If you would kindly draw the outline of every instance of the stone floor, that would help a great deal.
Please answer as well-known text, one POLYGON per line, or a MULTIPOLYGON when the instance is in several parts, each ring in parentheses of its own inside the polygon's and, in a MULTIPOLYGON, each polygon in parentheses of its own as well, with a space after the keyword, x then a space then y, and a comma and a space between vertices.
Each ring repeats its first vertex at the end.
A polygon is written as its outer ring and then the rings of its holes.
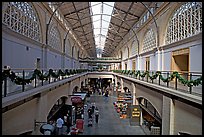
POLYGON ((79 134, 82 135, 145 135, 144 131, 143 130, 140 126, 130 126, 130 124, 129 119, 121 119, 120 120, 119 115, 114 108, 113 103, 114 102, 117 100, 116 95, 112 95, 108 97, 105 97, 101 95, 97 95, 97 93, 93 94, 95 95, 91 95, 90 99, 90 103, 86 103, 87 105, 86 109, 85 107, 84 122, 84 132, 79 134), (100 122, 96 123, 94 118, 93 122, 93 126, 92 127, 88 127, 88 117, 87 110, 89 106, 91 106, 92 101, 93 103, 94 101, 99 110, 99 121, 100 122))

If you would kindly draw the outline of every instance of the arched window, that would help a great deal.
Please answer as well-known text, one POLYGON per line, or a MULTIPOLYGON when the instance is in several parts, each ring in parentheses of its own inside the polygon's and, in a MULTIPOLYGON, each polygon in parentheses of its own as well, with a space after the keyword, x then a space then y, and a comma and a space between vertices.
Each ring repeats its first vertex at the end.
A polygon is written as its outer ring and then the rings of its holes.
POLYGON ((55 49, 59 51, 61 51, 61 47, 60 34, 56 26, 52 26, 49 32, 49 38, 48 45, 55 49))
POLYGON ((37 41, 40 41, 40 26, 38 17, 32 5, 27 2, 10 2, 7 4, 7 8, 6 8, 4 13, 2 22, 8 26, 10 28, 18 33, 28 37, 37 41))
POLYGON ((131 52, 132 57, 133 56, 138 54, 138 44, 136 40, 135 39, 132 43, 131 52))
POLYGON ((65 49, 65 53, 70 56, 71 56, 71 47, 70 40, 67 38, 65 49))
POLYGON ((152 29, 151 29, 148 31, 147 32, 144 38, 142 52, 146 52, 151 50, 156 47, 156 38, 154 33, 152 29))
POLYGON ((202 2, 189 2, 185 4, 184 4, 179 8, 177 9, 171 18, 168 24, 167 31, 166 40, 166 44, 169 44, 183 39, 199 33, 200 32, 202 32, 202 2))

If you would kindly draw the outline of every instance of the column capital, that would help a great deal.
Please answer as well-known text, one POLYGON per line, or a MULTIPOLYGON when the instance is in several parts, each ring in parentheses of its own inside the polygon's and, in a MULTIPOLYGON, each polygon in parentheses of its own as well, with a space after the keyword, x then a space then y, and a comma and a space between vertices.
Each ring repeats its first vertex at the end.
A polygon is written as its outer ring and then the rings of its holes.
POLYGON ((42 44, 42 48, 47 48, 47 45, 46 44, 42 44))

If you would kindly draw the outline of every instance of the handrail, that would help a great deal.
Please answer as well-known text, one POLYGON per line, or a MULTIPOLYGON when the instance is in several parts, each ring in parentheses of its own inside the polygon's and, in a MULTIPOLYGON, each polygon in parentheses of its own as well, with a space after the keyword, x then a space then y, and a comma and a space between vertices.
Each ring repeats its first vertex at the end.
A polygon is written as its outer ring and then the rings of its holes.
MULTIPOLYGON (((25 70, 23 70, 20 72, 15 72, 10 69, 4 69, 2 75, 2 81, 1 79, 2 85, 2 93, 3 97, 6 97, 8 94, 8 88, 12 88, 11 87, 7 87, 9 82, 16 83, 13 85, 17 86, 18 85, 22 86, 22 90, 20 91, 24 92, 25 90, 25 86, 28 85, 35 88, 40 85, 42 86, 45 84, 49 83, 49 84, 54 81, 55 82, 63 79, 75 74, 85 72, 88 70, 86 69, 65 69, 64 73, 61 69, 60 69, 56 71, 51 69, 45 71, 36 69, 32 72, 25 72, 25 70), (26 78, 26 74, 29 73, 30 73, 29 78, 26 78), (21 73, 21 76, 16 75, 16 73, 21 73), (11 80, 9 81, 8 82, 8 77, 11 80), (45 72, 47 73, 44 73, 45 72)), ((12 93, 14 92, 9 92, 12 93)))
MULTIPOLYGON (((20 72, 11 71, 11 69, 5 69, 4 68, 2 75, 2 94, 5 98, 8 94, 8 83, 11 82, 15 83, 16 89, 18 85, 22 86, 22 92, 23 92, 29 87, 24 86, 28 85, 34 88, 41 85, 42 87, 45 83, 46 84, 58 81, 66 78, 71 76, 72 75, 83 72, 92 72, 95 70, 81 69, 64 69, 65 71, 60 70, 62 69, 56 70, 54 70, 50 69, 45 71, 36 69, 32 72, 25 72, 27 71, 23 70, 20 72), (16 73, 21 74, 20 76, 16 75, 16 73), (9 77, 11 81, 7 81, 9 77)), ((191 80, 187 80, 180 76, 180 75, 184 74, 183 72, 167 71, 146 71, 122 70, 109 70, 117 73, 124 74, 137 79, 139 75, 139 80, 144 80, 145 77, 147 81, 148 82, 152 82, 152 84, 156 78, 159 82, 159 86, 160 84, 160 80, 161 80, 168 85, 166 86, 169 87, 169 82, 171 82, 174 78, 175 80, 175 84, 174 86, 177 91, 178 89, 178 83, 176 82, 179 82, 185 86, 187 85, 189 89, 190 95, 192 92, 192 87, 195 86, 202 85, 202 74, 195 74, 191 72, 186 73, 186 77, 191 80), (200 76, 201 77, 193 80, 192 81, 192 77, 196 78, 196 77, 200 76), (165 77, 163 76, 166 75, 165 77)), ((21 68, 16 69, 21 70, 21 68)), ((14 92, 9 92, 12 93, 14 92)))
POLYGON ((161 79, 165 84, 166 82, 166 85, 169 89, 169 83, 175 82, 174 89, 177 90, 178 90, 178 82, 179 82, 185 86, 187 86, 189 89, 189 93, 192 94, 192 87, 195 87, 199 85, 202 85, 202 74, 193 74, 192 72, 182 73, 184 72, 170 71, 151 71, 153 72, 148 71, 144 71, 136 70, 138 71, 132 70, 113 70, 113 72, 123 74, 121 75, 126 75, 130 77, 138 78, 140 81, 141 78, 144 82, 144 78, 146 78, 146 81, 149 82, 153 83, 155 79, 158 80, 159 83, 157 84, 161 85, 161 79), (201 76, 198 78, 193 80, 193 76, 195 79, 195 76, 201 76), (181 75, 186 75, 184 76, 188 78, 187 79, 181 76, 181 75), (166 77, 162 76, 165 75, 166 75, 166 77), (147 79, 149 78, 150 80, 147 79), (139 78, 138 77, 139 75, 139 78))

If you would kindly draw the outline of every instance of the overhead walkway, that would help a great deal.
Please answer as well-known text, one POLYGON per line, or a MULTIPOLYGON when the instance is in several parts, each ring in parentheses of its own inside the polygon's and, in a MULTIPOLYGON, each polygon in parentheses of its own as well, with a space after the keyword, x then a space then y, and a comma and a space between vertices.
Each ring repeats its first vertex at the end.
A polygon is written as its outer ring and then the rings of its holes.
POLYGON ((121 59, 113 58, 95 58, 97 59, 93 58, 79 58, 79 62, 88 63, 120 63, 121 61, 121 59))

